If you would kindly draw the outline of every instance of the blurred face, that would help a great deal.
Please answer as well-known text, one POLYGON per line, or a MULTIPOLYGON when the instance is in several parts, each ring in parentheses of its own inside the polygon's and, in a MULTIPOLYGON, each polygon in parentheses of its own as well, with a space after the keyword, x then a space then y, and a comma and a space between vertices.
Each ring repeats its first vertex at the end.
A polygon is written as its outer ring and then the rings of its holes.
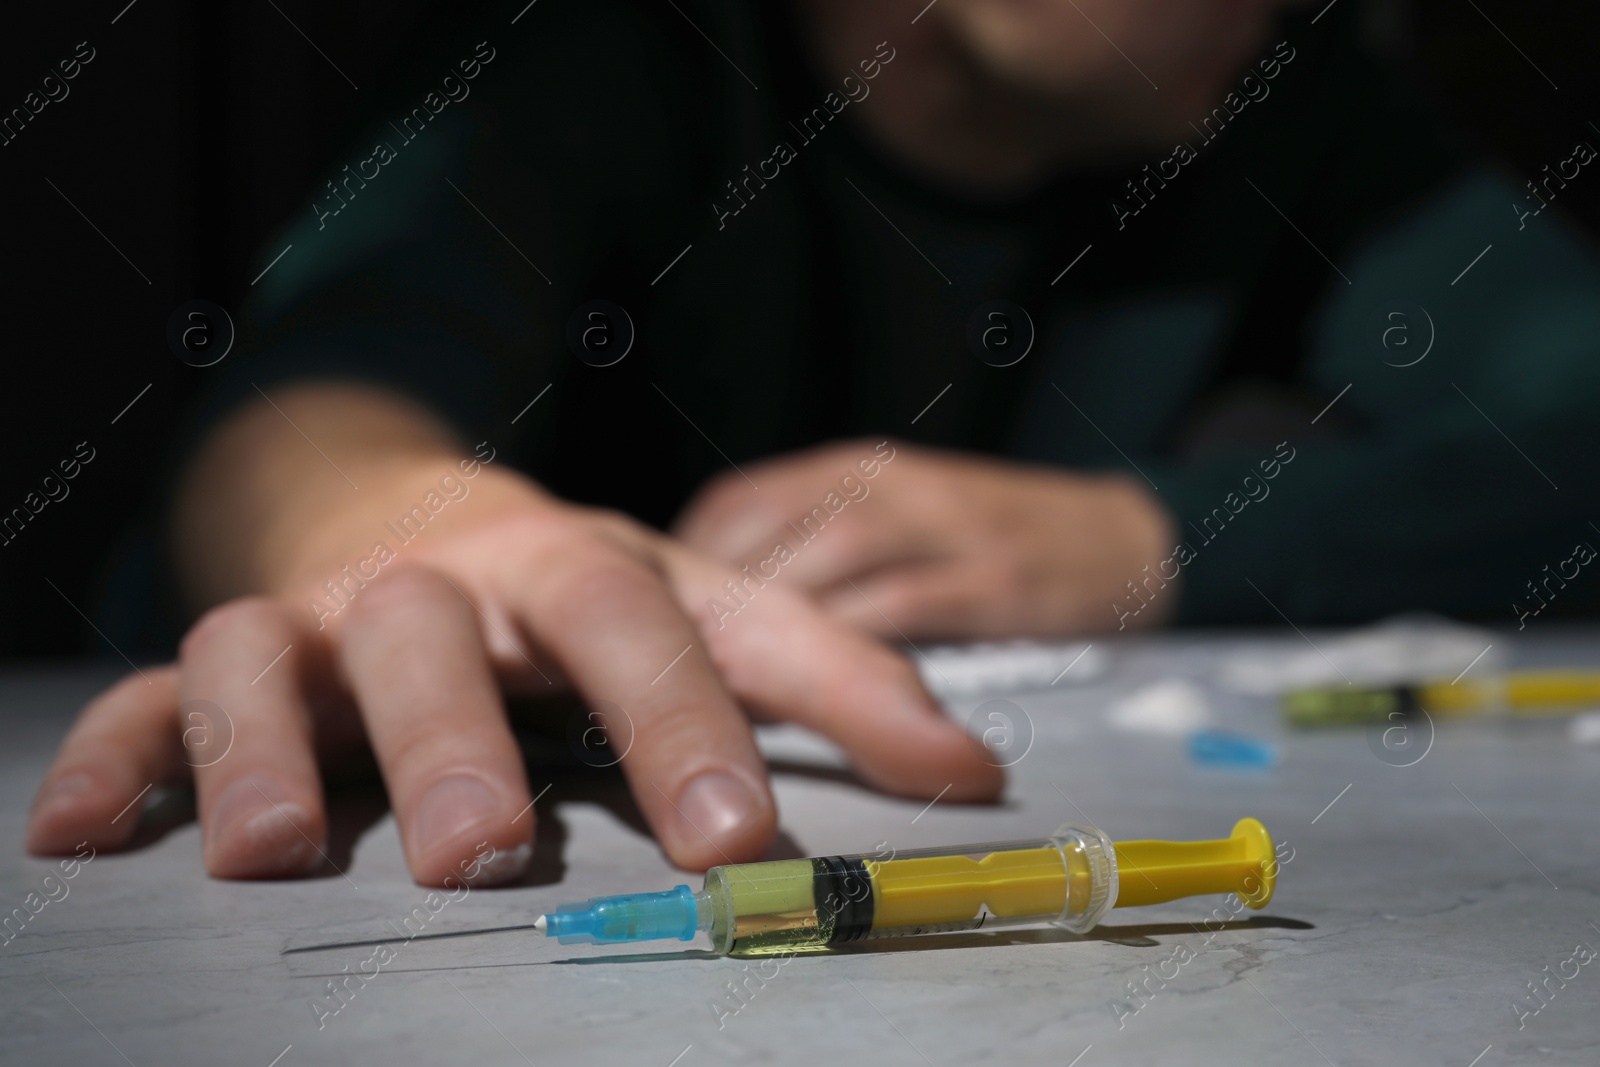
POLYGON ((1038 96, 1095 116, 1101 125, 1126 131, 1128 141, 1162 141, 1216 104, 1265 45, 1277 11, 1300 0, 940 0, 934 9, 987 74, 1030 96, 1038 96))

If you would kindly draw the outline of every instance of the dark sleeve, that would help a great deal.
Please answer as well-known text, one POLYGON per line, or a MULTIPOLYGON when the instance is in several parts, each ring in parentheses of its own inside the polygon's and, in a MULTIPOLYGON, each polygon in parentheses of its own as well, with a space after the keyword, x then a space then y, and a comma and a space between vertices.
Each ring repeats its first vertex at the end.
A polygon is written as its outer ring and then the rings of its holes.
POLYGON ((572 362, 561 345, 565 318, 604 276, 648 277, 684 246, 678 231, 690 225, 681 206, 699 181, 708 101, 719 98, 681 18, 624 0, 586 0, 585 4, 533 6, 513 27, 501 18, 434 49, 412 66, 409 91, 396 92, 357 139, 330 164, 300 219, 259 253, 261 267, 282 253, 255 285, 243 332, 250 348, 210 407, 216 409, 293 378, 353 378, 397 389, 440 413, 470 440, 507 427, 511 418, 572 362))
POLYGON ((1333 281, 1313 320, 1309 379, 1335 405, 1325 419, 1351 428, 1343 435, 1292 434, 1278 451, 1243 452, 1195 463, 1153 463, 1144 468, 1177 518, 1184 547, 1164 569, 1183 574, 1182 622, 1245 622, 1277 620, 1353 621, 1408 608, 1424 608, 1509 622, 1540 603, 1528 590, 1531 581, 1556 613, 1600 604, 1600 574, 1572 577, 1574 550, 1584 542, 1600 546, 1600 474, 1600 263, 1554 210, 1523 219, 1513 207, 1538 206, 1504 178, 1478 173, 1458 182, 1364 247, 1344 269, 1351 283, 1333 281), (1570 580, 1543 584, 1558 569, 1570 580))

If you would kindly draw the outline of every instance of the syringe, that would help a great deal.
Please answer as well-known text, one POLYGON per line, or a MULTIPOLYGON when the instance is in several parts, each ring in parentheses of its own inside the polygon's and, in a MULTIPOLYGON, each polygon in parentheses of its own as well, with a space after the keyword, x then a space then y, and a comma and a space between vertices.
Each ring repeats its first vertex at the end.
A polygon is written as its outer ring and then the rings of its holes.
POLYGON ((1093 826, 1064 824, 1050 838, 936 848, 718 866, 709 870, 699 893, 684 884, 663 892, 598 897, 581 904, 567 904, 540 918, 534 926, 565 944, 610 944, 663 939, 692 940, 700 931, 708 932, 714 952, 751 957, 822 950, 857 941, 1008 925, 1051 923, 1080 934, 1097 925, 1111 908, 1153 904, 1196 895, 1233 892, 1247 905, 1258 910, 1272 898, 1278 866, 1271 838, 1262 823, 1248 817, 1237 823, 1228 839, 1197 842, 1134 841, 1116 844, 1093 826))

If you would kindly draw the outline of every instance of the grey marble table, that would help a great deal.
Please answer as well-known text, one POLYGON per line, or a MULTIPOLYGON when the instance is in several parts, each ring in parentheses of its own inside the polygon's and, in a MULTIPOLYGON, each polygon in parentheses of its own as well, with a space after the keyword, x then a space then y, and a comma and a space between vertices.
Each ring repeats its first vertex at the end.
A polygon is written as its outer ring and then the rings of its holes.
MULTIPOLYGON (((1572 745, 1562 723, 1448 724, 1409 767, 1370 744, 1365 731, 1287 734, 1268 700, 1214 694, 1218 718, 1280 745, 1279 766, 1253 774, 1196 768, 1179 740, 1117 732, 1106 726, 1106 703, 1133 686, 1172 676, 1208 682, 1220 657, 1247 649, 1268 657, 1306 650, 1294 636, 1183 636, 1101 644, 1111 667, 1093 683, 1011 695, 1034 725, 1033 747, 1013 766, 1007 802, 988 808, 880 797, 854 783, 825 744, 781 729, 763 739, 776 760, 787 855, 816 854, 1039 836, 1066 820, 1093 820, 1114 838, 1222 836, 1244 814, 1262 818, 1288 855, 1272 905, 1245 921, 1200 926, 1221 898, 1113 912, 1104 926, 1081 938, 1050 928, 982 931, 895 942, 878 951, 791 959, 767 980, 749 979, 744 962, 691 951, 566 948, 530 933, 410 941, 333 1016, 313 1008, 330 978, 359 969, 368 949, 283 954, 295 946, 386 937, 427 895, 407 878, 392 822, 373 796, 341 801, 349 842, 331 853, 345 873, 288 883, 228 884, 202 876, 195 825, 148 810, 142 848, 95 857, 0 949, 0 1062, 111 1064, 588 1064, 695 1067, 711 1063, 1038 1064, 1405 1064, 1600 1063, 1600 970, 1576 946, 1600 946, 1600 748, 1572 745)), ((432 915, 429 934, 524 923, 557 901, 699 881, 669 869, 613 782, 563 774, 540 802, 543 838, 527 885, 472 893, 432 915)), ((56 866, 20 849, 26 804, 76 706, 111 674, 82 666, 0 675, 0 907, 18 908, 56 866)), ((1600 664, 1600 633, 1544 627, 1538 639, 1495 638, 1522 664, 1600 664)), ((963 718, 978 701, 952 704, 963 718)))

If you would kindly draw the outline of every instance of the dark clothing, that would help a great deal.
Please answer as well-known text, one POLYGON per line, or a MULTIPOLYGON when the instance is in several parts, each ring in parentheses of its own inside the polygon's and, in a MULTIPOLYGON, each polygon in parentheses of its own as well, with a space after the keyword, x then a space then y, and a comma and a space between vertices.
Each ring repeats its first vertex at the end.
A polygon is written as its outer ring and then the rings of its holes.
MULTIPOLYGON (((1392 74, 1359 53, 1345 12, 1286 21, 1259 62, 1182 147, 1067 175, 1029 196, 989 201, 938 187, 886 158, 861 136, 851 99, 896 76, 893 39, 867 54, 853 84, 814 72, 780 3, 591 1, 532 6, 513 27, 500 18, 439 47, 337 162, 304 219, 260 257, 293 247, 262 279, 233 398, 294 376, 355 376, 407 391, 568 498, 615 506, 662 525, 702 481, 728 467, 841 436, 890 437, 1065 467, 1134 469, 1177 516, 1186 546, 1167 567, 1182 571, 1185 622, 1340 622, 1414 607, 1509 619, 1526 583, 1597 531, 1594 399, 1600 395, 1600 270, 1557 215, 1519 220, 1509 205, 1539 206, 1513 183, 1477 166, 1392 74), (604 367, 628 329, 620 317, 574 316, 594 299, 623 307, 636 337, 624 359, 604 367), (593 326, 587 363, 573 345, 593 326)), ((1595 603, 1577 578, 1567 604, 1595 603)))

